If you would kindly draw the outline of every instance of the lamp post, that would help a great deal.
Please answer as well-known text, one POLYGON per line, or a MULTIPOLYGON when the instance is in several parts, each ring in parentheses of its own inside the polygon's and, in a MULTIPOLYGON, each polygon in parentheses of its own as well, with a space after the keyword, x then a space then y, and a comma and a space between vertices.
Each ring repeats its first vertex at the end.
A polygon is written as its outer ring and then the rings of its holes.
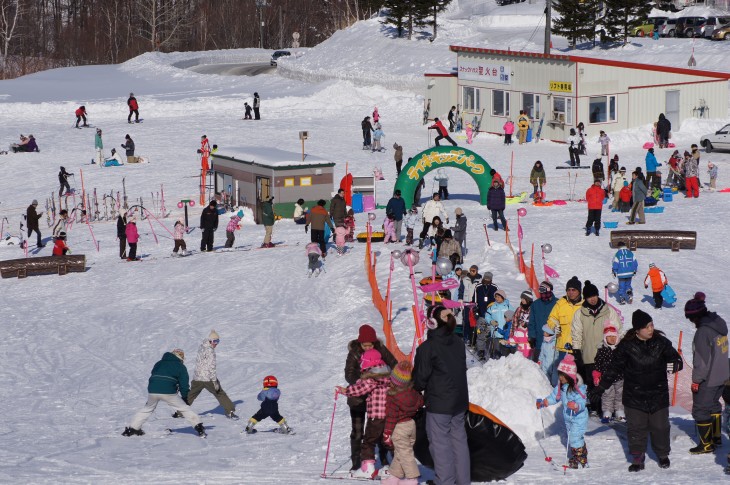
POLYGON ((268 0, 255 0, 255 4, 258 12, 260 28, 259 48, 263 49, 263 30, 264 26, 263 17, 263 8, 268 6, 268 0))

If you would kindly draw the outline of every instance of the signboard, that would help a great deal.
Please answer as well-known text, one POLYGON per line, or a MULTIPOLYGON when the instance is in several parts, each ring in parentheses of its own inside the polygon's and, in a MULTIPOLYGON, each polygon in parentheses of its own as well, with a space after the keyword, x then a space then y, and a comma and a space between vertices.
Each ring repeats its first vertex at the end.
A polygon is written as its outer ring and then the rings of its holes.
POLYGON ((508 64, 500 64, 496 62, 491 62, 460 59, 458 67, 458 76, 460 80, 465 80, 503 84, 511 84, 511 66, 508 64))
POLYGON ((558 92, 573 93, 572 82, 559 81, 549 81, 549 91, 558 92))

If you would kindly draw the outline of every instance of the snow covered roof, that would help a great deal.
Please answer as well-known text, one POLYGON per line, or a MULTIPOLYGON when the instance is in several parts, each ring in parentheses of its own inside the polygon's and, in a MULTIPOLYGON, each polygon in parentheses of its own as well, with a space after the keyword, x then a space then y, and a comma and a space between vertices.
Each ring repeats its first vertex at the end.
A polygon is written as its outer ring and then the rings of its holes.
POLYGON ((312 166, 334 166, 335 162, 313 155, 305 153, 305 158, 302 162, 302 153, 283 150, 277 148, 258 146, 249 146, 245 147, 227 147, 220 152, 212 156, 230 159, 241 162, 253 164, 273 168, 304 168, 312 166))

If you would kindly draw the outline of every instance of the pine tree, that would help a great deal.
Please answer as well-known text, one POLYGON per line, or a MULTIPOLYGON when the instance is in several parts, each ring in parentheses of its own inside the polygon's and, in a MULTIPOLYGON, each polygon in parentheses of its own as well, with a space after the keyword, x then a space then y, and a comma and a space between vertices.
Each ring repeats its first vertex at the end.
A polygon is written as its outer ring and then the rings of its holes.
POLYGON ((560 14, 560 19, 553 19, 551 33, 565 37, 569 40, 571 48, 575 47, 579 41, 591 39, 595 38, 595 29, 594 25, 596 20, 597 0, 558 0, 553 2, 553 9, 560 14))
POLYGON ((393 25, 397 28, 398 37, 402 37, 404 30, 408 29, 408 39, 411 39, 414 29, 414 25, 422 25, 424 17, 423 11, 425 10, 420 4, 421 0, 386 0, 383 5, 388 11, 385 20, 381 23, 393 25))
POLYGON ((419 23, 419 25, 428 25, 432 26, 433 30, 431 41, 435 40, 437 36, 438 14, 446 9, 452 0, 414 0, 417 4, 417 8, 423 19, 419 23), (429 17, 433 18, 430 20, 424 20, 429 17))
POLYGON ((606 40, 611 41, 615 41, 619 40, 626 44, 632 30, 645 22, 652 8, 650 3, 640 0, 605 0, 606 10, 606 14, 604 18, 604 23, 606 31, 606 40))

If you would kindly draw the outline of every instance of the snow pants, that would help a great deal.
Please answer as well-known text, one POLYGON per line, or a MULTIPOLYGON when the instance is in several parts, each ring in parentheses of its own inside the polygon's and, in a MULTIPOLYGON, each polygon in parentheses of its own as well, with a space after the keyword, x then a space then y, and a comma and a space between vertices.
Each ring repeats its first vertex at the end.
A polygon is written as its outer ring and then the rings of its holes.
POLYGON ((413 419, 396 424, 391 437, 394 449, 394 456, 389 469, 389 474, 400 479, 414 479, 419 477, 420 473, 415 458, 413 449, 416 439, 416 426, 413 419))
POLYGON ((225 392, 220 386, 218 391, 215 390, 215 386, 213 381, 199 381, 193 380, 190 387, 190 391, 188 395, 188 404, 191 405, 201 392, 205 389, 212 394, 223 408, 226 415, 235 411, 235 406, 225 392))
POLYGON ((429 451, 434 460, 435 485, 467 485, 471 484, 470 475, 470 455, 465 427, 465 413, 460 413, 454 416, 427 412, 426 417, 426 429, 429 442, 429 451))
POLYGON ((686 197, 689 198, 695 197, 699 197, 699 182, 698 177, 686 177, 686 197))
POLYGON ((129 248, 128 259, 132 259, 133 260, 137 258, 137 243, 129 243, 129 248))
POLYGON ((624 414, 624 409, 622 401, 623 389, 623 379, 618 381, 617 381, 604 392, 601 399, 603 415, 609 415, 616 414, 617 417, 624 414))
POLYGON ((648 413, 634 408, 626 407, 625 409, 627 422, 629 449, 630 454, 635 455, 641 455, 645 453, 647 449, 648 438, 651 434, 652 449, 659 458, 668 457, 671 450, 670 441, 670 428, 668 408, 661 409, 653 413, 648 413))
POLYGON ((644 206, 644 199, 639 201, 635 201, 631 209, 629 220, 630 223, 638 222, 641 224, 645 223, 644 206))
POLYGON ((105 156, 104 158, 103 149, 101 148, 96 148, 96 162, 99 166, 100 167, 104 166, 105 156))
POLYGON ((507 222, 503 210, 491 210, 491 214, 495 231, 498 230, 497 219, 501 221, 503 226, 503 230, 507 230, 507 222))
POLYGON ((570 166, 575 167, 579 167, 580 165, 580 151, 578 147, 569 147, 570 162, 570 166))
POLYGON ((309 253, 308 256, 308 270, 310 271, 314 271, 317 269, 319 265, 318 266, 319 255, 315 253, 309 253))
POLYGON ((382 439, 385 426, 385 419, 367 419, 360 457, 362 461, 375 459, 375 447, 378 446, 380 450, 385 450, 385 446, 382 439))
POLYGON ((173 252, 177 254, 178 250, 182 249, 183 252, 186 251, 186 245, 184 240, 182 239, 175 239, 174 242, 174 247, 173 252))
POLYGON ((434 141, 436 146, 440 146, 439 142, 441 139, 445 139, 453 145, 451 146, 457 146, 457 144, 450 136, 446 135, 440 135, 436 137, 434 141))
POLYGON ((132 123, 131 122, 132 115, 135 115, 135 122, 139 122, 139 112, 136 108, 135 110, 130 110, 128 117, 128 123, 132 123))
POLYGON ((618 291, 617 296, 620 303, 626 301, 633 296, 632 283, 632 278, 618 278, 618 291))
POLYGON ((590 232, 591 226, 593 226, 597 235, 600 229, 602 209, 588 209, 588 215, 587 220, 585 228, 587 232, 590 232))
POLYGON ((257 423, 269 417, 273 420, 278 424, 284 419, 280 414, 278 408, 278 401, 266 399, 261 403, 260 409, 253 415, 251 419, 255 420, 257 423))
POLYGON ((61 182, 60 181, 59 196, 59 197, 63 196, 64 193, 68 193, 72 191, 71 190, 70 186, 66 180, 65 180, 61 182))
POLYGON ((448 200, 449 197, 448 186, 445 186, 439 185, 438 193, 441 199, 444 200, 448 200))
POLYGON ((265 235, 263 243, 266 244, 270 244, 271 242, 273 230, 273 225, 265 225, 265 235))
POLYGON ((226 248, 232 248, 235 240, 235 233, 232 231, 226 231, 226 242, 224 246, 226 248))
POLYGON ((213 251, 214 235, 214 231, 211 227, 211 229, 203 229, 200 248, 201 252, 204 251, 213 251))
POLYGON ((655 308, 661 308, 663 304, 663 297, 660 290, 660 292, 653 292, 653 296, 655 304, 655 308))
POLYGON ((147 402, 144 407, 136 413, 129 426, 134 429, 139 430, 144 424, 155 410, 159 402, 163 401, 184 417, 193 427, 201 423, 201 419, 183 400, 178 394, 161 394, 149 393, 147 402))
POLYGON ((725 385, 715 386, 707 386, 706 381, 700 384, 698 392, 693 394, 692 417, 697 422, 707 422, 712 420, 711 414, 722 414, 722 406, 719 399, 723 396, 725 385))
POLYGON ((119 239, 119 255, 121 259, 126 259, 127 255, 126 254, 126 248, 127 244, 126 241, 126 236, 125 236, 117 238, 119 239))

